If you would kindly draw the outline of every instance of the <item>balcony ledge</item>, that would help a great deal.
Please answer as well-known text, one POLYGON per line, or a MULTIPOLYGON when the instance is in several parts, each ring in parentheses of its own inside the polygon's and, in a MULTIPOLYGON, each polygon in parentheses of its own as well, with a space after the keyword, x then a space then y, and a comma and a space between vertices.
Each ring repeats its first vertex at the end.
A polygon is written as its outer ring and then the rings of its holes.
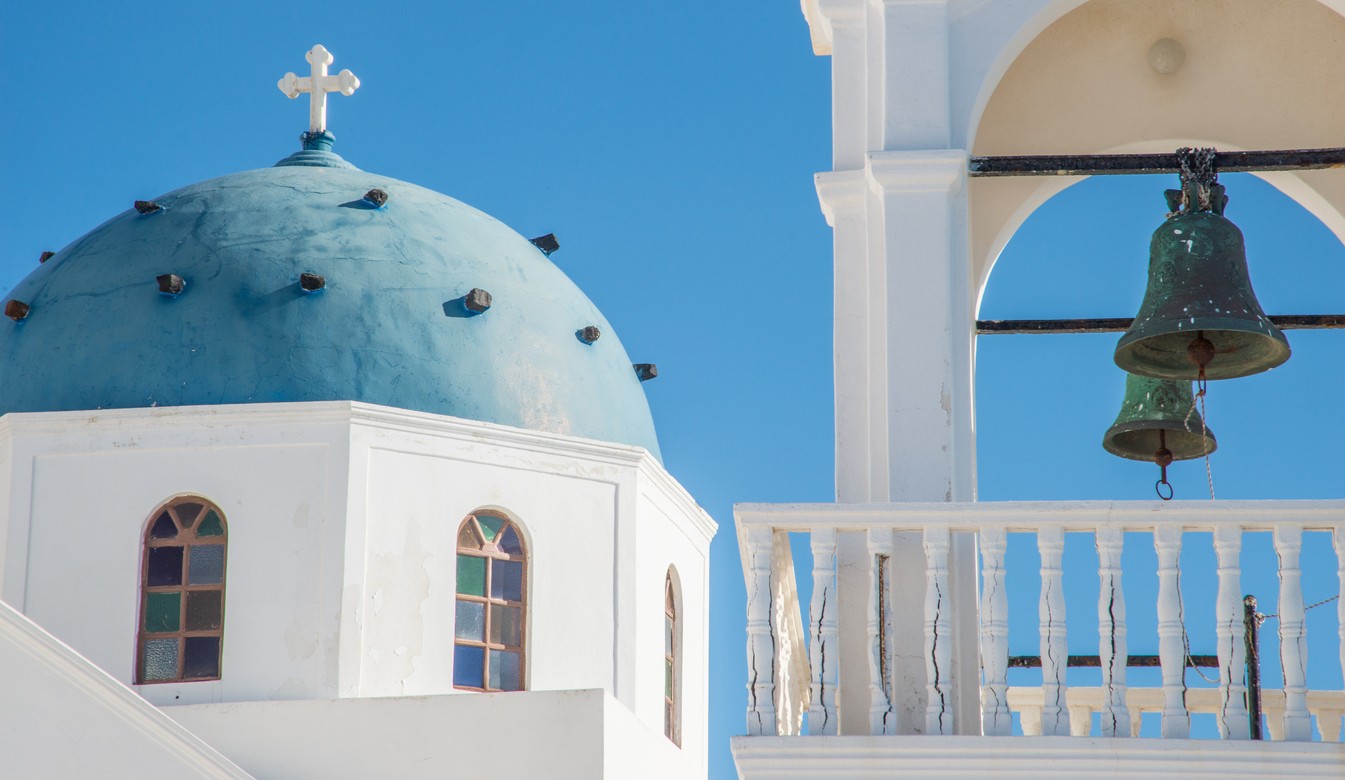
POLYGON ((1045 778, 1085 778, 1089 780, 1128 780, 1132 778, 1180 777, 1184 780, 1233 780, 1276 777, 1297 780, 1339 780, 1345 776, 1345 744, 1310 742, 1259 742, 1199 740, 1068 737, 893 736, 739 736, 732 739, 732 750, 741 780, 776 778, 832 780, 889 780, 893 778, 957 778, 961 780, 1038 780, 1045 778))

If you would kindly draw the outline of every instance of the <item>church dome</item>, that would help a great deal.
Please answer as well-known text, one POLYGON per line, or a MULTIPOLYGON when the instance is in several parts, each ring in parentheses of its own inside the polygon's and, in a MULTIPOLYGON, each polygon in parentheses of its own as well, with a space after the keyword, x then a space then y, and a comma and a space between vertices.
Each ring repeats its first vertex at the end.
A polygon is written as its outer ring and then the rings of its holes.
POLYGON ((501 222, 452 198, 412 184, 360 171, 328 150, 310 147, 269 168, 237 173, 183 188, 120 214, 58 252, 14 288, 9 298, 29 305, 27 316, 0 329, 0 413, 323 400, 359 401, 644 447, 659 456, 648 404, 626 351, 598 309, 538 248, 501 222), (481 313, 466 306, 472 290, 489 292, 491 306, 481 313), (325 287, 311 293, 300 283, 303 273, 324 277, 325 287), (381 207, 363 197, 374 188, 388 194, 381 207), (177 296, 160 292, 175 285, 174 274, 185 285, 177 296))

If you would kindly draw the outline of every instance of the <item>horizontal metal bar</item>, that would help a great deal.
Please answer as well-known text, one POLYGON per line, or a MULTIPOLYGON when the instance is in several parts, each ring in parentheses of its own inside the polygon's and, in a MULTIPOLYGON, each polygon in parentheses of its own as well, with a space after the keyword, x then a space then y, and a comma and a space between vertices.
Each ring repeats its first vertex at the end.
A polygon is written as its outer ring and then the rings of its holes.
MULTIPOLYGON (((1092 318, 1088 319, 1034 319, 1012 320, 978 320, 976 324, 978 335, 1002 334, 1060 334, 1124 332, 1131 326, 1134 318, 1092 318)), ((1271 315, 1267 318, 1281 330, 1312 329, 1345 329, 1345 314, 1318 314, 1314 315, 1271 315)))
MULTIPOLYGON (((1100 655, 1068 655, 1066 667, 1088 667, 1097 668, 1101 666, 1100 655)), ((1218 657, 1213 655, 1187 655, 1186 666, 1190 668, 1219 668, 1218 657)), ((1161 667, 1160 657, 1156 655, 1128 655, 1127 660, 1127 667, 1161 667)), ((1009 656, 1008 661, 1008 668, 1038 668, 1042 665, 1040 656, 1009 656)))
MULTIPOLYGON (((970 157, 969 175, 973 177, 1110 175, 1180 173, 1177 153, 1172 152, 1156 154, 984 156, 970 157)), ((1255 172, 1317 170, 1345 167, 1345 148, 1227 152, 1216 152, 1214 164, 1218 172, 1255 172)))

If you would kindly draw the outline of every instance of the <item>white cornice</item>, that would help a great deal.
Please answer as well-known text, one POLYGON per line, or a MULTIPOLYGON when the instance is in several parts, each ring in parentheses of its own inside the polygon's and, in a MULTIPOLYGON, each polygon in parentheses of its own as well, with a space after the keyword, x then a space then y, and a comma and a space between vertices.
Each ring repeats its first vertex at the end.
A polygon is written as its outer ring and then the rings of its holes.
POLYGON ((1262 780, 1273 777, 1301 780, 1339 780, 1345 761, 1345 744, 1332 743, 1068 737, 890 736, 810 736, 806 737, 732 737, 731 748, 740 776, 745 780, 786 777, 802 780, 889 780, 896 778, 979 780, 1037 780, 1044 777, 1095 780, 1122 780, 1141 776, 1193 780, 1262 780))
POLYGON ((963 150, 933 150, 905 151, 881 151, 869 152, 866 156, 866 168, 870 185, 879 193, 927 191, 955 191, 967 177, 968 153, 963 150))
POLYGON ((856 170, 829 171, 815 174, 815 184, 821 208, 829 226, 835 227, 837 218, 864 212, 865 201, 864 197, 866 192, 865 170, 856 170))
POLYGON ((251 778, 248 774, 131 690, 5 603, 0 601, 0 641, 9 644, 80 692, 109 715, 137 731, 180 761, 184 766, 196 769, 202 777, 223 778, 251 778))

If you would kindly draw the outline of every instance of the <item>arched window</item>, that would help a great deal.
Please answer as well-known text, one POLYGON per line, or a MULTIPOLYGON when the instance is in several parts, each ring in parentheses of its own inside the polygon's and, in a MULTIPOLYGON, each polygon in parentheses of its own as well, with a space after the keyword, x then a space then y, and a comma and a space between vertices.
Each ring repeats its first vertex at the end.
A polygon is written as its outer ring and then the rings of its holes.
POLYGON ((664 627, 665 649, 665 698, 664 706, 665 736, 680 747, 680 734, 681 636, 680 616, 678 591, 674 578, 674 570, 670 567, 665 578, 665 616, 664 627))
POLYGON ((457 589, 453 683, 455 688, 491 691, 523 690, 525 681, 525 656, 527 555, 520 529, 511 521, 498 513, 481 511, 468 516, 459 528, 457 545, 457 589))
POLYGON ((137 644, 136 682, 141 684, 180 681, 220 679, 227 531, 222 511, 203 498, 188 496, 177 498, 155 511, 148 524, 143 543, 140 619, 137 644))

